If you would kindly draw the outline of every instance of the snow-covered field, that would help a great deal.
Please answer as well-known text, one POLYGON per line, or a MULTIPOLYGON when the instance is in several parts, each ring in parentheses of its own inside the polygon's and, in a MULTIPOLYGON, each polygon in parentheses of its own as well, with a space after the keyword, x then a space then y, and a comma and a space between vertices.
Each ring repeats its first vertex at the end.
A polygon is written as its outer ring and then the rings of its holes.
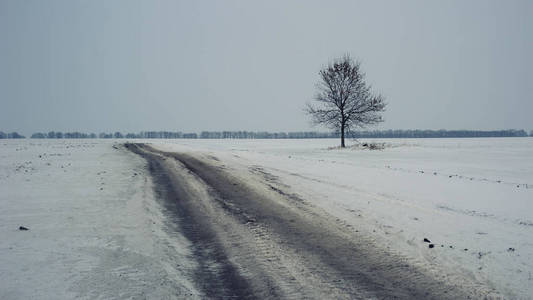
POLYGON ((533 138, 485 138, 481 139, 406 139, 372 140, 387 143, 384 150, 327 149, 338 144, 338 140, 232 140, 152 141, 158 148, 171 151, 198 151, 210 153, 243 173, 259 169, 275 176, 309 203, 322 208, 348 225, 367 232, 386 246, 411 258, 413 262, 435 272, 463 272, 481 282, 485 282, 511 298, 533 299, 533 138), (423 242, 424 237, 430 240, 434 247, 429 249, 429 243, 423 242))
POLYGON ((140 157, 126 150, 114 149, 112 141, 88 140, 3 140, 0 144, 0 299, 111 299, 116 298, 139 299, 167 299, 175 297, 186 298, 197 294, 193 285, 187 280, 189 271, 195 268, 188 259, 188 241, 178 235, 175 230, 164 230, 169 225, 162 216, 162 209, 154 198, 150 179, 144 169, 145 163, 140 157), (28 227, 28 231, 19 231, 19 226, 28 227))
MULTIPOLYGON (((399 252, 432 272, 463 272, 479 281, 488 283, 511 298, 533 299, 533 138, 488 138, 484 139, 400 139, 382 140, 388 146, 383 150, 345 149, 327 149, 338 144, 338 140, 146 140, 162 150, 203 152, 216 157, 243 176, 250 172, 263 172, 274 176, 309 204, 320 208, 357 230, 366 232, 392 251, 399 252), (430 249, 424 239, 428 238, 435 247, 430 249)), ((188 260, 188 241, 164 227, 173 225, 166 221, 151 189, 152 184, 141 158, 113 145, 126 140, 0 140, 0 299, 48 299, 130 297, 164 298, 170 295, 198 295, 189 279, 194 266, 188 260), (18 226, 27 226, 30 231, 20 231, 18 226)))

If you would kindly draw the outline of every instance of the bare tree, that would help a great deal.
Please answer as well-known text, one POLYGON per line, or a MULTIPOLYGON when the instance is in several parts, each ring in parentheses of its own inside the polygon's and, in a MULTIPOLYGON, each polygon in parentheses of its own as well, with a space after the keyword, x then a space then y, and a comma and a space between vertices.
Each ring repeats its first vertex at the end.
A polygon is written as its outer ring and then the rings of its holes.
POLYGON ((360 63, 351 59, 347 54, 345 56, 334 61, 322 69, 319 73, 321 81, 316 85, 318 91, 315 98, 317 105, 307 104, 306 111, 312 118, 313 123, 324 125, 340 132, 341 138, 341 147, 345 147, 345 134, 350 133, 353 128, 376 124, 383 121, 380 112, 384 111, 386 104, 382 95, 372 93, 371 86, 366 84, 364 80, 365 75, 360 69, 360 63))

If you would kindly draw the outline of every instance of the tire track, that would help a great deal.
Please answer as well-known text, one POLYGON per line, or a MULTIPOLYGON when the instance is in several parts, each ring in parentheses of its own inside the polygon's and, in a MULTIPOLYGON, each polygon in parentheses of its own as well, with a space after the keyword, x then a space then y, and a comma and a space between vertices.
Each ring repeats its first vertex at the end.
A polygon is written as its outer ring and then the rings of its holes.
POLYGON ((250 185, 221 168, 185 154, 163 152, 142 144, 126 144, 127 148, 145 158, 148 162, 161 196, 184 234, 194 245, 194 258, 201 264, 194 278, 207 298, 234 298, 339 299, 457 299, 482 298, 486 295, 482 286, 466 282, 451 282, 450 278, 435 278, 406 263, 405 259, 376 247, 371 240, 343 229, 322 213, 314 211, 310 207, 300 208, 304 204, 294 205, 294 199, 284 199, 292 195, 279 186, 281 193, 266 185, 263 190, 250 185))

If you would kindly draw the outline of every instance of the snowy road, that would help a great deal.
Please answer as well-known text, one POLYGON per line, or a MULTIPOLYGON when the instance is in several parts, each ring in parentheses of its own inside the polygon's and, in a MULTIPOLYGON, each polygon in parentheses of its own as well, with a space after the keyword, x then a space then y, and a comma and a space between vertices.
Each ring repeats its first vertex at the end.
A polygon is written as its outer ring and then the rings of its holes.
POLYGON ((435 276, 412 264, 402 256, 389 251, 352 227, 344 224, 324 211, 307 203, 286 186, 276 181, 270 174, 259 169, 244 180, 232 173, 231 166, 226 166, 215 157, 164 152, 143 144, 127 144, 126 147, 145 158, 148 162, 159 196, 165 200, 167 211, 171 212, 184 236, 191 242, 195 261, 199 264, 193 279, 206 297, 271 298, 361 299, 384 298, 417 299, 454 299, 479 298, 488 295, 489 291, 466 278, 435 276))
POLYGON ((532 195, 533 191, 533 139, 497 139, 444 139, 384 140, 388 147, 381 151, 330 148, 337 140, 140 140, 135 142, 151 146, 136 148, 139 156, 123 146, 124 140, 0 140, 0 299, 204 299, 236 296, 246 298, 460 298, 533 299, 532 195))

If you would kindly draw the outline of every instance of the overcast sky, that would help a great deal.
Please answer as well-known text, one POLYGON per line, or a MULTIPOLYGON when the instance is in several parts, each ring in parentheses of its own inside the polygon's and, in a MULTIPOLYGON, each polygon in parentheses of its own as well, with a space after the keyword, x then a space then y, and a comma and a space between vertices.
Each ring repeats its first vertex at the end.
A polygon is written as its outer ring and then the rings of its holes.
POLYGON ((302 109, 306 102, 312 100, 320 68, 334 58, 347 53, 361 61, 369 83, 387 98, 388 106, 381 129, 533 129, 533 1, 214 1, 60 1, 0 0, 0 130, 29 133, 48 130, 94 132, 109 131, 174 130, 178 131, 231 130, 296 131, 313 129, 302 109))

